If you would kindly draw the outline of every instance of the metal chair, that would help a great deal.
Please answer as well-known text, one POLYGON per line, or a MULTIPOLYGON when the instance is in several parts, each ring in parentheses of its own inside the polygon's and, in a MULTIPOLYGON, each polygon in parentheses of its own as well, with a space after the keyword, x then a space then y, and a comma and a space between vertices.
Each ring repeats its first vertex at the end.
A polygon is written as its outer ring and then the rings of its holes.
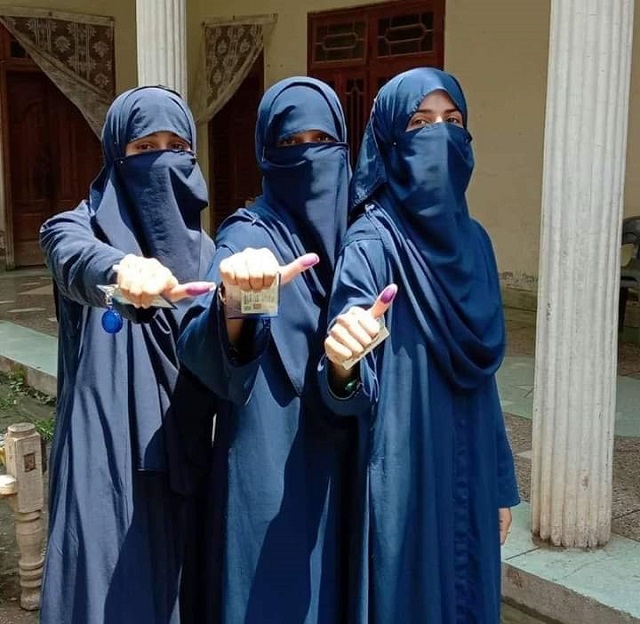
POLYGON ((640 291, 640 216, 626 218, 623 221, 621 246, 632 246, 632 252, 628 259, 624 258, 620 261, 626 263, 621 266, 620 292, 619 301, 619 319, 618 330, 622 331, 624 327, 624 323, 629 287, 640 291))

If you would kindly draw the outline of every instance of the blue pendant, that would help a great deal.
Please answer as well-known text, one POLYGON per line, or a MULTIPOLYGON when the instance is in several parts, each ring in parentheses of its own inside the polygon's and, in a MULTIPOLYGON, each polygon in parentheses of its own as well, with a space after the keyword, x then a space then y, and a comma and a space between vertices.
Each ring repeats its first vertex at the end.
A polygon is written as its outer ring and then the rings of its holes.
POLYGON ((104 330, 108 333, 113 334, 118 333, 122 329, 123 325, 123 319, 120 313, 119 313, 110 307, 103 314, 101 319, 101 323, 104 330))

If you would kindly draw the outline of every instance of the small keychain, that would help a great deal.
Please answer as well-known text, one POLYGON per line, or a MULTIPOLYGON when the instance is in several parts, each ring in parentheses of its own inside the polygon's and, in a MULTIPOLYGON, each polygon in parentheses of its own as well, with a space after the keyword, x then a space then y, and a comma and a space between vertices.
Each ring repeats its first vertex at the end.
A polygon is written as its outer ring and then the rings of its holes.
POLYGON ((113 309, 113 294, 110 292, 105 292, 105 296, 107 309, 103 314, 101 318, 101 323, 103 328, 107 333, 114 334, 119 332, 123 326, 123 319, 120 313, 113 309))

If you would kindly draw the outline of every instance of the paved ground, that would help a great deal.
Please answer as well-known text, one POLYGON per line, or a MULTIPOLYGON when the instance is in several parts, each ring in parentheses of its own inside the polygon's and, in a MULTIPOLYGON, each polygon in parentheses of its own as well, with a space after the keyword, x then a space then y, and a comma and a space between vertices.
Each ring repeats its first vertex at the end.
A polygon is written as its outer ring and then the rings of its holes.
MULTIPOLYGON (((613 525, 614 532, 640 542, 640 415, 636 406, 640 403, 640 345, 636 342, 621 342, 619 352, 618 372, 620 376, 618 387, 618 406, 614 460, 613 525)), ((535 313, 523 310, 507 309, 508 346, 507 359, 500 373, 500 389, 509 432, 515 454, 520 486, 523 499, 528 501, 530 488, 531 415, 533 381, 533 359, 535 348, 535 313)), ((45 270, 0 273, 0 321, 8 321, 54 337, 57 331, 50 279, 45 270)), ((8 604, 5 597, 4 605, 0 603, 0 624, 31 624, 37 621, 35 615, 24 614, 14 605, 8 604)), ((538 620, 507 606, 504 615, 504 624, 538 624, 538 620)), ((15 595, 15 578, 0 566, 0 602, 3 596, 15 595)), ((11 531, 7 531, 8 519, 5 505, 0 505, 0 557, 3 543, 11 538, 11 531)), ((16 564, 9 559, 9 567, 16 564)))
POLYGON ((0 319, 18 324, 53 336, 57 335, 57 326, 55 318, 55 309, 52 294, 52 281, 45 269, 36 269, 34 270, 0 272, 0 319))

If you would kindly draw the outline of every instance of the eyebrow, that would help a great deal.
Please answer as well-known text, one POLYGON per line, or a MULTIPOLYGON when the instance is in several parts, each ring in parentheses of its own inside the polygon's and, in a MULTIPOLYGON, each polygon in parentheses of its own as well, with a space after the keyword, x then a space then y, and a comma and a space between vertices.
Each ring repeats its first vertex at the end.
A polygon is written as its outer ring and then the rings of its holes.
POLYGON ((190 142, 188 140, 173 132, 169 131, 158 131, 159 132, 154 132, 134 140, 133 142, 141 141, 142 140, 152 138, 157 138, 160 133, 161 132, 168 132, 173 137, 188 143, 190 142))
MULTIPOLYGON (((414 114, 420 113, 431 114, 437 114, 435 113, 437 112, 432 109, 425 109, 419 108, 414 114)), ((460 110, 456 108, 452 108, 442 111, 443 114, 447 114, 456 113, 462 114, 460 110)))

